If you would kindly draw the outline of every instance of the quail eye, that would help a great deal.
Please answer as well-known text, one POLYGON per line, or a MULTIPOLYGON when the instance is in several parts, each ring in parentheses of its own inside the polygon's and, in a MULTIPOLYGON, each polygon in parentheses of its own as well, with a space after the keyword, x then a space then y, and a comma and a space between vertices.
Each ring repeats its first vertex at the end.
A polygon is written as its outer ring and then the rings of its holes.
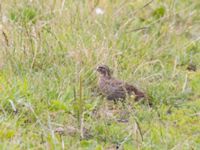
POLYGON ((98 69, 101 71, 105 71, 105 69, 101 67, 98 69))

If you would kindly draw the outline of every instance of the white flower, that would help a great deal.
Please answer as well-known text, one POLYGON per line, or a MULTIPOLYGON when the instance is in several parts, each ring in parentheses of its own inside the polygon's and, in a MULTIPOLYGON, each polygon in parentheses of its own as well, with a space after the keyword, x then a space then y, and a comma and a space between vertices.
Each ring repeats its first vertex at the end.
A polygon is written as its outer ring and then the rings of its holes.
POLYGON ((95 13, 98 15, 103 15, 104 14, 104 10, 98 7, 96 8, 95 9, 95 13))
POLYGON ((8 19, 4 14, 2 17, 2 22, 5 23, 9 20, 8 19))

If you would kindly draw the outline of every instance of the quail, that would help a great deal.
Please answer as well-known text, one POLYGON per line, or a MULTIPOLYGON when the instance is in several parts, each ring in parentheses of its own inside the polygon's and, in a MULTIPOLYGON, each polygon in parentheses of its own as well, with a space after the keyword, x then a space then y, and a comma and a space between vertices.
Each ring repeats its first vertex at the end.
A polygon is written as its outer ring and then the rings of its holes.
POLYGON ((114 101, 118 100, 122 100, 129 96, 133 94, 135 94, 135 100, 137 101, 141 99, 141 98, 145 98, 145 93, 136 88, 136 87, 125 82, 114 78, 113 76, 112 78, 112 73, 109 67, 105 65, 101 65, 97 67, 97 72, 100 74, 99 79, 98 86, 101 94, 107 98, 109 100, 114 100, 114 101))

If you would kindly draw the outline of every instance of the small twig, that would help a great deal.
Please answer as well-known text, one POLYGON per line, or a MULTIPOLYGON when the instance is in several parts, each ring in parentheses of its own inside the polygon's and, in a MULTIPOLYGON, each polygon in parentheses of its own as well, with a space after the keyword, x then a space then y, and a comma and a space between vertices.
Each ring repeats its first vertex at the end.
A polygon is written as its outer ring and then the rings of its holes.
POLYGON ((65 0, 62 0, 61 9, 60 10, 60 14, 62 14, 65 2, 65 0))
POLYGON ((65 145, 62 134, 60 137, 61 138, 62 146, 62 150, 66 149, 65 148, 65 145))
POLYGON ((4 31, 2 31, 3 36, 5 40, 7 46, 9 46, 9 42, 8 37, 4 31))
POLYGON ((10 103, 14 112, 17 113, 17 110, 15 106, 13 101, 11 100, 9 100, 10 103))
POLYGON ((154 0, 152 0, 148 2, 142 7, 140 8, 142 9, 146 7, 151 4, 154 0))
POLYGON ((141 137, 141 138, 143 142, 143 136, 139 123, 135 117, 134 116, 135 123, 136 121, 137 128, 141 137))
POLYGON ((125 33, 136 32, 137 31, 146 30, 150 28, 148 27, 140 27, 142 28, 138 28, 131 30, 125 32, 125 33))
POLYGON ((74 102, 75 102, 77 98, 76 97, 76 87, 74 86, 73 90, 74 102))
POLYGON ((78 113, 77 115, 78 119, 78 123, 80 131, 80 138, 83 139, 84 137, 84 133, 83 129, 84 125, 84 115, 83 111, 84 107, 83 97, 82 96, 83 91, 82 82, 82 78, 80 74, 79 79, 79 97, 77 105, 78 105, 78 113))
POLYGON ((186 88, 188 79, 188 75, 186 73, 185 78, 185 79, 182 89, 182 93, 184 93, 186 88))

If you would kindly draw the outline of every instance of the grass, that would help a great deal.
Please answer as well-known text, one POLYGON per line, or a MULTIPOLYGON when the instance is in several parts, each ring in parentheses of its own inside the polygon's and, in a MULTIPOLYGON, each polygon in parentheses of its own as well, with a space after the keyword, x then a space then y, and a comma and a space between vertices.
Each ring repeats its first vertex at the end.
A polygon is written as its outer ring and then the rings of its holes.
POLYGON ((1 18, 0 27, 1 50, 0 55, 0 149, 93 149, 98 150, 119 148, 124 150, 141 149, 200 149, 200 143, 200 65, 199 61, 200 55, 200 37, 199 33, 200 27, 200 2, 196 0, 182 0, 178 1, 170 0, 163 1, 157 0, 147 1, 115 0, 109 1, 103 0, 83 1, 71 0, 53 1, 3 0, 0 5, 0 14, 1 18), (124 108, 120 103, 116 105, 105 100, 96 93, 96 86, 97 76, 94 70, 98 64, 106 64, 112 67, 115 76, 135 85, 147 92, 152 99, 153 107, 134 102, 131 98, 127 99, 124 108), (95 7, 103 10, 104 14, 95 14, 95 7))

